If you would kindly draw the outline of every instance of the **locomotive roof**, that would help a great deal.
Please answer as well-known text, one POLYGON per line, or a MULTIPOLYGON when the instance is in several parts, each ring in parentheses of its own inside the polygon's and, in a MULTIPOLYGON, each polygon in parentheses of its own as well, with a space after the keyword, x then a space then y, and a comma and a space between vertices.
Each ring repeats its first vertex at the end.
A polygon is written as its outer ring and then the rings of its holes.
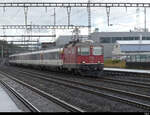
POLYGON ((64 49, 62 48, 57 48, 53 49, 50 49, 37 51, 31 52, 22 53, 10 55, 10 57, 13 56, 26 55, 33 54, 46 53, 51 52, 55 52, 62 51, 64 49))
POLYGON ((95 46, 102 46, 100 44, 91 42, 90 41, 87 41, 83 42, 72 42, 68 44, 67 43, 65 47, 69 47, 78 46, 92 46, 90 45, 95 46))

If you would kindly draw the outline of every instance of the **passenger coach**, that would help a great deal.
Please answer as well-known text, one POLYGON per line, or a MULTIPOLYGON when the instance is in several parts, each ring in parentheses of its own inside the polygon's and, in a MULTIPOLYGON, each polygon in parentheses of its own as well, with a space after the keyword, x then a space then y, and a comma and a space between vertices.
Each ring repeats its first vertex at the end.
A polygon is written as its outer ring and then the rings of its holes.
POLYGON ((34 67, 38 67, 42 69, 47 68, 58 68, 62 66, 63 62, 62 58, 61 57, 61 53, 63 49, 64 48, 57 48, 55 49, 45 50, 33 52, 25 53, 16 54, 12 55, 9 56, 9 63, 12 65, 20 65, 34 67))

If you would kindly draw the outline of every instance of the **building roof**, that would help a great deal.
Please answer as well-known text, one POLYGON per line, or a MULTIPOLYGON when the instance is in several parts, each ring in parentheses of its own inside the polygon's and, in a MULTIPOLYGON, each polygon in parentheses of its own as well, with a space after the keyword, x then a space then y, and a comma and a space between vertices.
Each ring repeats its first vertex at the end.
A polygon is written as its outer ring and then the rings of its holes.
POLYGON ((135 52, 139 52, 137 51, 146 52, 150 52, 150 44, 147 45, 143 44, 138 45, 140 44, 133 45, 129 44, 123 44, 125 45, 120 45, 120 50, 123 51, 128 52, 126 51, 135 52))
POLYGON ((140 35, 147 37, 150 37, 150 32, 95 32, 91 33, 92 36, 96 36, 105 37, 140 37, 140 35))
POLYGON ((117 40, 118 45, 119 44, 123 44, 126 45, 124 44, 129 45, 130 44, 131 45, 142 44, 145 45, 143 44, 147 45, 145 44, 150 45, 150 40, 140 40, 142 41, 138 40, 127 40, 129 41, 125 40, 126 41, 121 40, 117 40))

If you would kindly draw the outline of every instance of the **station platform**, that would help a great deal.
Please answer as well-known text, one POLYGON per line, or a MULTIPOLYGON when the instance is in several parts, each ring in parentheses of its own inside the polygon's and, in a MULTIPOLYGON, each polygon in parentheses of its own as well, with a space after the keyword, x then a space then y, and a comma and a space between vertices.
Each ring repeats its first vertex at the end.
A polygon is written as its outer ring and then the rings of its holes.
POLYGON ((134 69, 129 69, 115 68, 104 68, 104 70, 109 71, 113 71, 126 72, 137 73, 141 73, 150 74, 150 70, 146 70, 134 69))
POLYGON ((0 112, 21 112, 21 111, 16 105, 6 92, 4 90, 0 85, 0 112))

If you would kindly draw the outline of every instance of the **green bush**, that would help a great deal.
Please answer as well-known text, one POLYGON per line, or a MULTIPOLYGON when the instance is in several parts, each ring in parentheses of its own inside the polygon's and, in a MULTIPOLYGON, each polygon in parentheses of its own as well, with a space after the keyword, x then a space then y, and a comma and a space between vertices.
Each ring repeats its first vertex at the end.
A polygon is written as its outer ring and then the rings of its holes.
POLYGON ((106 59, 108 60, 104 60, 104 65, 105 67, 109 67, 122 68, 126 68, 126 64, 125 61, 118 60, 116 59, 114 60, 110 59, 106 59))
POLYGON ((112 60, 112 64, 120 63, 122 61, 118 60, 114 59, 116 60, 112 60))

